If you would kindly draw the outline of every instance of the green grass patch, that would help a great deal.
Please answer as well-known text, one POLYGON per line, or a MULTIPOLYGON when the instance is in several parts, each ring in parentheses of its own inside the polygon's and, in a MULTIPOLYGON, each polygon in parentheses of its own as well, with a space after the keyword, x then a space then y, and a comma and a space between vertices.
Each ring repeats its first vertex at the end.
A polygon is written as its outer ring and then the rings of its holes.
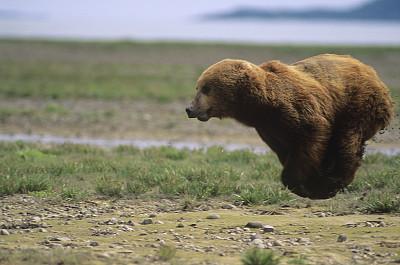
MULTIPOLYGON (((22 193, 29 193, 40 197, 57 196, 65 199, 78 200, 97 195, 119 198, 119 197, 186 198, 184 208, 191 208, 196 201, 212 198, 222 198, 249 205, 295 204, 301 199, 283 187, 280 181, 281 166, 274 154, 259 155, 246 151, 227 152, 217 147, 199 151, 179 150, 170 147, 154 148, 141 150, 133 147, 123 146, 111 149, 105 149, 83 145, 51 145, 16 143, 0 143, 0 196, 22 193)), ((398 178, 400 156, 369 155, 365 160, 357 174, 355 181, 342 193, 333 199, 327 201, 332 210, 339 205, 343 208, 359 210, 372 213, 400 212, 400 178, 398 178)))
POLYGON ((363 210, 369 213, 393 213, 400 212, 400 194, 395 194, 390 191, 392 190, 387 190, 383 191, 379 191, 379 192, 374 191, 367 195, 367 197, 363 200, 362 204, 363 210))
POLYGON ((242 264, 245 265, 276 265, 280 264, 280 260, 272 251, 255 248, 249 250, 243 255, 242 260, 242 264))

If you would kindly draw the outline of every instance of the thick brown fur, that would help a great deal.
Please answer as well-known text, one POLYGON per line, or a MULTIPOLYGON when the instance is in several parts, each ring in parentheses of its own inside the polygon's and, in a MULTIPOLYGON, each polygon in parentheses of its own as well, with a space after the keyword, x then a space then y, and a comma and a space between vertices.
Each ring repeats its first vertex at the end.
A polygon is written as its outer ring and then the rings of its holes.
POLYGON ((372 68, 349 56, 322 54, 289 65, 276 61, 267 62, 258 66, 242 60, 224 60, 208 68, 200 77, 197 84, 198 94, 187 111, 190 117, 196 117, 200 120, 205 121, 212 117, 231 117, 244 124, 255 128, 262 139, 278 156, 283 166, 282 183, 298 195, 315 199, 329 198, 351 183, 362 159, 365 142, 388 125, 393 115, 393 104, 387 88, 372 68))

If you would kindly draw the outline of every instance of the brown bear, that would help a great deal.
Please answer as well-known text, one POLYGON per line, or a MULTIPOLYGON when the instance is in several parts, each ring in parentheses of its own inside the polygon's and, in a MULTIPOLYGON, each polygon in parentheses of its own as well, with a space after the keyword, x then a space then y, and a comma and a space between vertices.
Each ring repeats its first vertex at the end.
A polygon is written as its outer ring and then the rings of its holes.
POLYGON ((387 126, 394 114, 393 104, 388 90, 372 68, 349 56, 326 54, 321 54, 289 65, 276 61, 269 61, 258 66, 243 60, 225 59, 211 66, 202 73, 197 82, 197 94, 186 111, 190 118, 196 118, 201 121, 206 121, 212 117, 223 118, 230 117, 248 126, 254 127, 262 139, 277 155, 283 167, 281 178, 284 185, 299 196, 320 199, 333 197, 339 191, 351 183, 362 159, 365 142, 387 126))

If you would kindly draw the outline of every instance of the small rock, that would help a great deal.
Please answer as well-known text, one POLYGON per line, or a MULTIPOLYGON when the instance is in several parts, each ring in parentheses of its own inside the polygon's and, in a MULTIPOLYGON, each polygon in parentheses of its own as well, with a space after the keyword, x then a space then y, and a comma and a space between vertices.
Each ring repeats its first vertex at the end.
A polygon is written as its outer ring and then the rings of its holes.
POLYGON ((154 213, 150 213, 149 216, 149 218, 154 218, 158 216, 154 213))
POLYGON ((254 221, 250 222, 248 222, 245 227, 248 228, 262 228, 263 226, 264 225, 260 222, 254 221))
POLYGON ((338 242, 343 242, 347 240, 347 236, 342 234, 338 236, 337 241, 338 242))
POLYGON ((183 228, 184 226, 184 224, 182 223, 178 223, 177 226, 177 228, 183 228))
POLYGON ((165 223, 159 220, 157 220, 153 223, 156 224, 163 224, 165 223))
POLYGON ((31 220, 32 222, 36 222, 37 223, 42 221, 42 219, 40 217, 36 216, 32 217, 31 220))
POLYGON ((232 209, 236 208, 234 205, 230 204, 225 204, 220 207, 223 209, 232 209))
POLYGON ((47 245, 47 246, 51 248, 61 248, 64 246, 62 244, 58 243, 56 243, 52 242, 47 245))
POLYGON ((9 231, 5 229, 1 229, 0 231, 0 235, 10 235, 9 231))
POLYGON ((378 225, 378 227, 386 227, 386 223, 384 221, 380 221, 378 225))
POLYGON ((311 243, 310 239, 308 238, 298 238, 296 241, 299 243, 307 244, 311 243))
POLYGON ((89 241, 89 244, 87 245, 94 247, 95 246, 99 246, 99 243, 95 241, 89 241))
POLYGON ((129 220, 126 224, 130 226, 136 226, 137 224, 131 220, 129 220))
POLYGON ((46 233, 48 231, 44 228, 39 228, 38 231, 44 233, 46 233))
POLYGON ((282 242, 278 240, 274 240, 272 243, 273 246, 283 246, 284 245, 283 242, 282 242))
POLYGON ((251 241, 251 244, 255 245, 257 248, 265 248, 265 244, 264 244, 262 239, 253 239, 255 240, 251 241))
POLYGON ((207 216, 206 219, 220 219, 221 218, 220 215, 216 214, 211 214, 207 216))
POLYGON ((120 224, 119 229, 125 232, 133 231, 134 229, 127 225, 121 225, 120 224))
POLYGON ((261 239, 261 236, 259 234, 255 233, 254 233, 250 235, 250 238, 252 241, 256 239, 261 239))
POLYGON ((53 241, 63 242, 70 241, 72 240, 68 237, 53 237, 48 240, 53 241))
POLYGON ((97 254, 98 257, 103 258, 110 258, 111 257, 109 253, 104 252, 102 253, 97 254))
POLYGON ((270 225, 264 225, 263 224, 262 229, 264 233, 274 232, 274 227, 270 225))
POLYGON ((141 224, 144 225, 153 224, 153 220, 149 218, 148 219, 144 219, 141 224))

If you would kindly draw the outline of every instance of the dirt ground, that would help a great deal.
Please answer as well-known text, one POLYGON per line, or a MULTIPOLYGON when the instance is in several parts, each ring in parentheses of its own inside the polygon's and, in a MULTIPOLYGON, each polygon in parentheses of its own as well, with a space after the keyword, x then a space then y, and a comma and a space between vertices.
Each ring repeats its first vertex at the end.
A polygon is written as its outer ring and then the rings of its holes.
POLYGON ((76 203, 46 200, 25 195, 16 195, 0 199, 0 247, 1 251, 0 262, 5 260, 5 249, 10 253, 33 249, 44 253, 62 249, 78 252, 91 252, 93 260, 107 264, 161 264, 159 251, 162 246, 167 245, 176 248, 176 255, 169 260, 170 264, 240 264, 240 257, 245 250, 252 247, 270 249, 282 257, 282 264, 290 263, 295 258, 304 257, 305 264, 398 264, 400 260, 400 215, 362 215, 356 212, 348 215, 335 214, 305 205, 298 208, 262 206, 256 207, 237 206, 220 201, 208 201, 197 204, 188 209, 186 204, 181 201, 162 199, 156 201, 130 200, 93 200, 76 203), (249 223, 253 222, 253 228, 249 223))

